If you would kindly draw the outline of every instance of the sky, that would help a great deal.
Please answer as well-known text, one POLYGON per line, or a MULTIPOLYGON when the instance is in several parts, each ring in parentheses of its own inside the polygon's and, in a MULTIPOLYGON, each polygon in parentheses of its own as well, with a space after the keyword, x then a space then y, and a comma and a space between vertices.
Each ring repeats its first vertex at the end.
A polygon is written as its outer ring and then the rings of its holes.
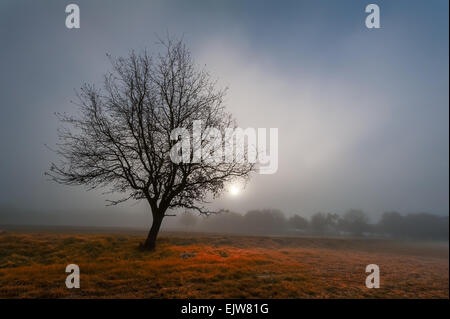
MULTIPOLYGON (((43 174, 58 157, 46 147, 56 144, 58 122, 54 112, 75 113, 75 90, 85 83, 101 84, 102 75, 111 69, 106 54, 125 56, 133 49, 158 53, 157 35, 182 36, 199 66, 204 64, 221 85, 230 87, 225 103, 241 127, 276 127, 279 131, 279 168, 275 175, 255 175, 237 197, 226 193, 211 205, 243 213, 250 209, 277 208, 289 215, 296 213, 307 217, 318 211, 342 213, 351 208, 362 209, 374 220, 384 211, 419 212, 449 215, 449 30, 448 1, 272 1, 148 1, 73 1, 80 6, 80 29, 67 29, 65 8, 71 1, 45 1, 1 0, 0 5, 0 82, 1 94, 0 139, 0 211, 16 209, 56 215, 96 214, 96 224, 107 224, 114 214, 116 223, 138 223, 136 216, 151 216, 145 203, 126 203, 116 207, 107 207, 102 190, 88 192, 85 188, 58 185, 49 181, 43 174), (380 6, 381 29, 366 29, 365 6, 373 2, 380 6)), ((25 223, 18 214, 17 222, 25 223)))

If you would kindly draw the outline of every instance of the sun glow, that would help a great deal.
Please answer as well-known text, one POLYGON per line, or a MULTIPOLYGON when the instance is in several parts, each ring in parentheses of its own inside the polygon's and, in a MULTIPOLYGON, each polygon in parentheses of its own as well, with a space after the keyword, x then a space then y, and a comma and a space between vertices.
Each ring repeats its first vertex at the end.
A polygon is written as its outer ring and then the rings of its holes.
POLYGON ((241 190, 241 189, 240 185, 236 184, 231 184, 229 188, 229 192, 232 196, 236 196, 240 194, 241 190))

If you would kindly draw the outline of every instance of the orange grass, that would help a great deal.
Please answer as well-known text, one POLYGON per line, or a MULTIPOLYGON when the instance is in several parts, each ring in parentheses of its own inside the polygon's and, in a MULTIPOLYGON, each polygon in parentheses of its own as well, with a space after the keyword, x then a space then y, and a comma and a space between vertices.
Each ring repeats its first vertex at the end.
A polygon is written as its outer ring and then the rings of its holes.
POLYGON ((136 248, 144 237, 130 234, 74 234, 9 232, 0 235, 0 298, 449 298, 448 245, 437 247, 427 244, 414 245, 390 241, 374 240, 311 238, 282 238, 206 235, 162 234, 155 252, 142 252, 136 248), (381 289, 367 289, 365 285, 365 266, 372 263, 379 264, 381 272, 381 289), (72 263, 78 264, 81 272, 81 289, 67 289, 65 285, 65 266, 72 263), (195 253, 195 257, 183 259, 181 255, 185 253, 195 253))

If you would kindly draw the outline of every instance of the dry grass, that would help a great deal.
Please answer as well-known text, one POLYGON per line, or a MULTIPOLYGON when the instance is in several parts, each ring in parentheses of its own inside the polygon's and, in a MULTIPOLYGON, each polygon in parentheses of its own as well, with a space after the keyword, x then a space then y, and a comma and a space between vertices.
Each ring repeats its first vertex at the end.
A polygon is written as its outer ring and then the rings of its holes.
POLYGON ((63 234, 52 232, 9 232, 0 235, 0 298, 216 298, 449 298, 448 245, 436 246, 429 244, 408 244, 389 241, 345 239, 249 237, 236 236, 163 234, 160 238, 156 252, 141 252, 136 248, 143 237, 131 234, 97 234, 81 233, 63 234), (65 266, 71 263, 79 264, 81 272, 81 289, 67 289, 65 285, 65 266), (365 285, 365 266, 372 263, 379 264, 381 272, 381 289, 367 289, 365 285), (184 253, 195 253, 194 257, 184 259, 180 256, 184 253))

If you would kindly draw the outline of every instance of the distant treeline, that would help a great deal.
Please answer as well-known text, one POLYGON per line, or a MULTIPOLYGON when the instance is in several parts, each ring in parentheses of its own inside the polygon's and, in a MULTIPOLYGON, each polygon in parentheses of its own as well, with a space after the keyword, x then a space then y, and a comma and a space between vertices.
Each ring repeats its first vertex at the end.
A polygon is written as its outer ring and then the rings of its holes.
POLYGON ((274 209, 264 209, 262 210, 252 210, 243 215, 231 212, 210 216, 206 218, 202 218, 190 213, 183 213, 178 221, 185 229, 194 230, 216 232, 277 235, 284 234, 290 234, 331 235, 366 236, 387 237, 407 239, 440 240, 449 240, 449 217, 438 216, 426 213, 417 213, 402 215, 397 212, 385 212, 378 223, 369 223, 366 215, 363 211, 352 209, 342 215, 331 213, 317 213, 308 219, 297 214, 287 218, 281 211, 274 209))

